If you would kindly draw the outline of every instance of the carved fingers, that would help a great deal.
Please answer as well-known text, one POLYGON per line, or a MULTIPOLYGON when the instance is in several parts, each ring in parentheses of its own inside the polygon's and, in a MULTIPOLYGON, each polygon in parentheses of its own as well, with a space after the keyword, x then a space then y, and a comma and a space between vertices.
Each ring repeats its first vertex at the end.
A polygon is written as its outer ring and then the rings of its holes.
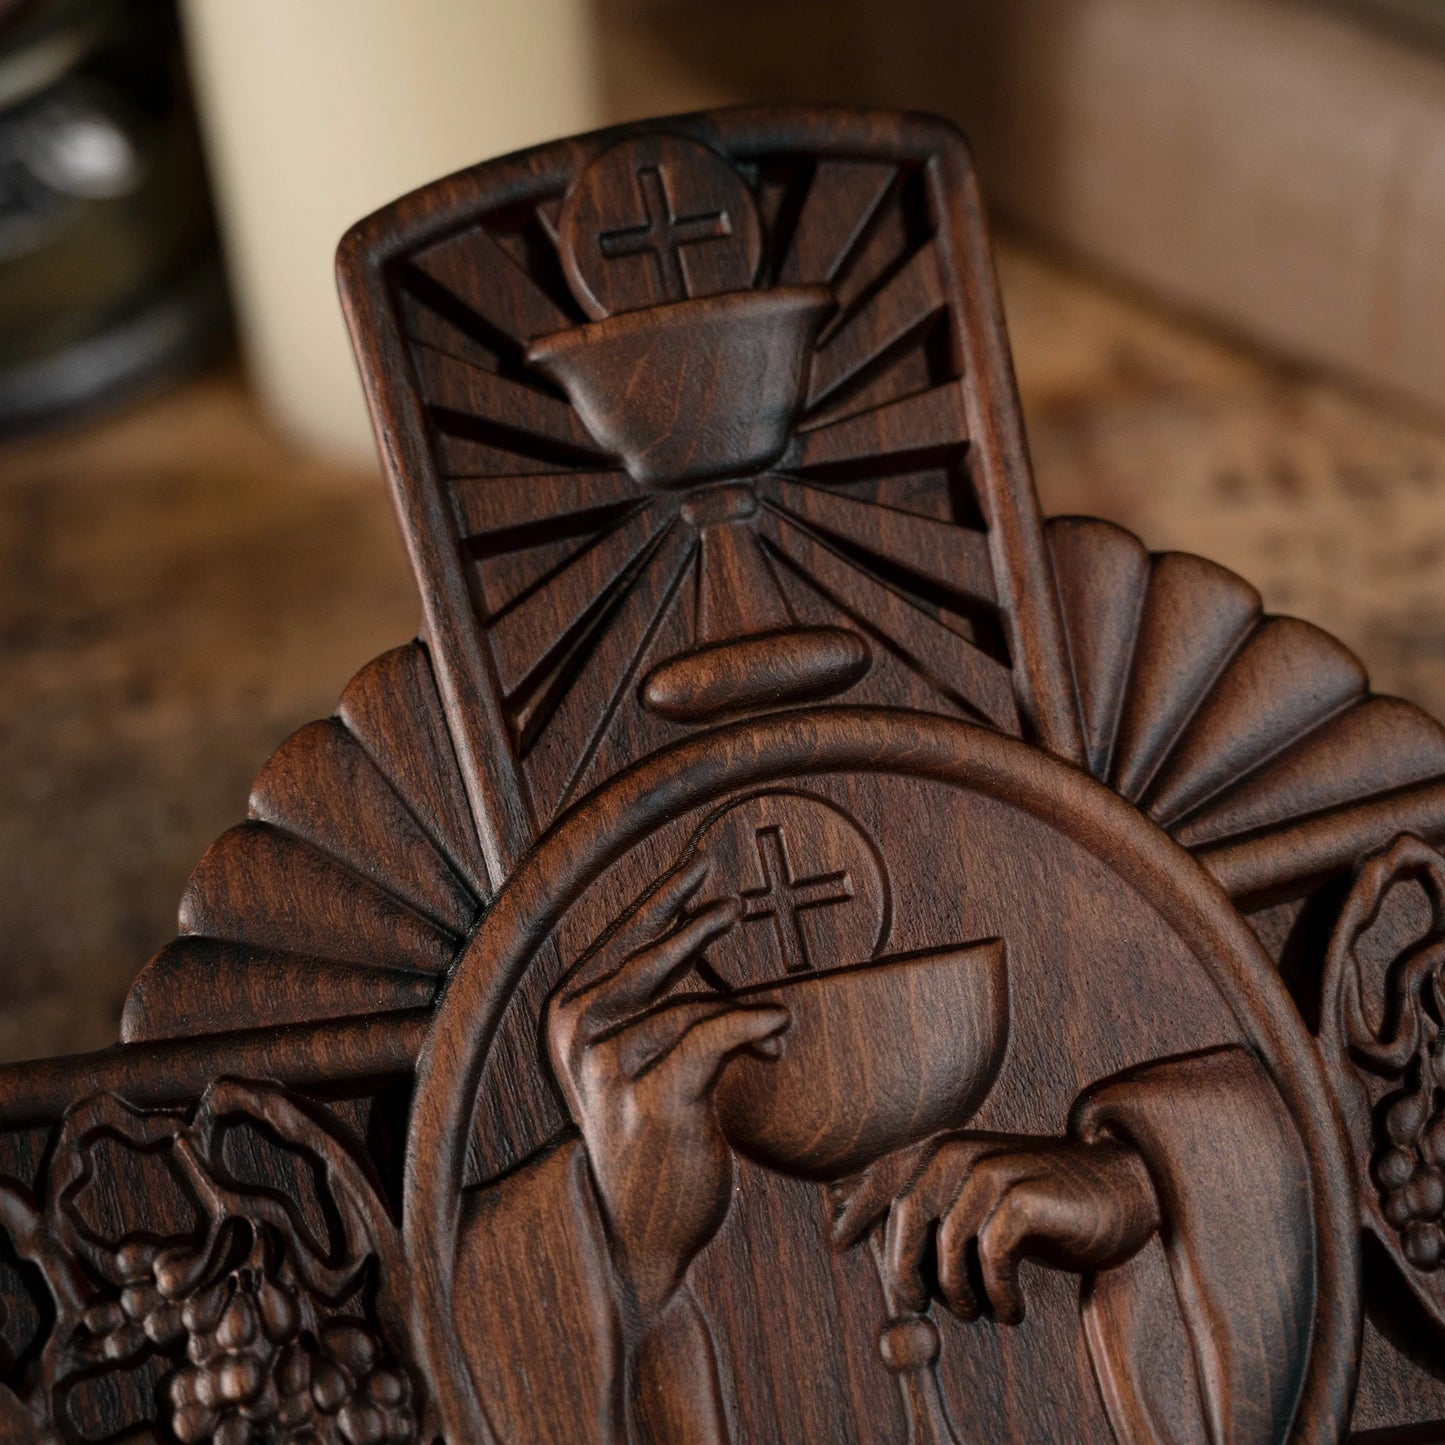
POLYGON ((704 858, 696 856, 684 861, 640 897, 630 910, 605 930, 565 981, 562 997, 566 1001, 578 997, 616 973, 626 959, 673 924, 706 878, 709 866, 704 858))
POLYGON ((765 1055, 777 1053, 776 1038, 788 1024, 787 1011, 777 1006, 734 1007, 725 996, 683 997, 632 1022, 606 1042, 615 1048, 619 1068, 632 1080, 660 1070, 668 1088, 689 1101, 706 1097, 728 1057, 747 1047, 765 1055))
POLYGON ((743 1049, 768 1050, 768 1042, 789 1025, 787 1011, 776 1007, 734 1007, 725 995, 678 997, 630 1021, 587 1046, 581 1070, 577 1116, 599 1192, 615 1234, 617 1256, 629 1279, 638 1308, 647 1316, 663 1309, 680 1285, 690 1261, 720 1227, 731 1199, 733 1161, 708 1094, 729 1057, 743 1049))
MULTIPOLYGON (((1111 1267, 1130 1257, 1158 1227, 1158 1204, 1146 1170, 1134 1151, 1113 1141, 1085 1144, 1072 1141, 977 1134, 952 1137, 939 1144, 889 1206, 882 1236, 881 1265, 893 1308, 922 1313, 932 1293, 960 1318, 973 1319, 987 1311, 1003 1323, 1017 1324, 1024 1318, 1025 1302, 1017 1273, 1025 1257, 1059 1268, 1085 1273, 1111 1267), (936 1259, 936 1278, 926 1279, 925 1270, 936 1259)), ((854 1213, 848 1223, 855 1228, 862 1214, 854 1213)))
POLYGON ((969 1175, 962 1191, 940 1221, 938 1237, 939 1291, 945 1304, 963 1319, 974 1319, 988 1307, 1002 1323, 1018 1324, 1026 1311, 1017 1276, 1021 1251, 1040 1234, 1055 1188, 1036 1156, 1021 1152, 989 1156, 979 1160, 969 1175), (968 1269, 970 1244, 976 1248, 980 1288, 975 1288, 968 1269))
POLYGON ((1012 1137, 979 1134, 950 1138, 941 1143, 913 1182, 890 1209, 884 1232, 884 1260, 900 1304, 916 1313, 926 1310, 930 1291, 924 1277, 924 1262, 937 1233, 939 1249, 937 1285, 945 1303, 969 1319, 980 1312, 967 1279, 966 1250, 974 1231, 964 1234, 961 1225, 969 1216, 955 1213, 961 1200, 972 1189, 978 1191, 980 1202, 1002 1182, 992 1169, 984 1170, 986 1160, 1009 1148, 1012 1137), (957 1248, 955 1258, 943 1261, 943 1234, 952 1219, 957 1248))
POLYGON ((777 1056, 777 1037, 788 1027, 790 1017, 786 1009, 774 1004, 730 1009, 725 1013, 698 1020, 687 1029, 670 1058, 675 1061, 674 1082, 680 1093, 693 1100, 700 1100, 708 1094, 727 1060, 740 1051, 749 1049, 767 1056, 777 1056))
POLYGON ((888 1213, 895 1200, 899 1201, 940 1147, 939 1139, 931 1139, 886 1155, 862 1173, 829 1186, 835 1211, 832 1234, 834 1247, 839 1250, 850 1248, 864 1236, 870 1228, 888 1213))
POLYGON ((715 904, 686 919, 681 914, 707 876, 706 860, 691 858, 665 876, 597 940, 562 983, 548 1005, 547 1034, 553 1065, 565 1087, 576 1074, 589 1047, 615 1033, 633 1016, 648 1008, 689 968, 711 940, 731 927, 736 918, 729 903, 715 904))
POLYGON ((554 1067, 587 1150, 593 1180, 613 1235, 614 1253, 632 1288, 635 1306, 650 1317, 666 1309, 692 1258, 722 1223, 731 1195, 732 1155, 712 1109, 709 1093, 729 1058, 743 1049, 776 1054, 776 1038, 790 1023, 785 1009, 772 1005, 741 1005, 721 991, 678 992, 674 986, 694 967, 712 942, 737 925, 737 901, 725 900, 686 912, 706 876, 706 863, 692 858, 667 875, 605 933, 561 985, 548 1006, 547 1037, 554 1067))
POLYGON ((615 971, 591 987, 583 1000, 582 1028, 589 1038, 600 1038, 653 1005, 679 978, 692 967, 711 941, 733 928, 738 916, 738 906, 732 899, 713 903, 681 923, 670 933, 627 957, 615 971))
POLYGON ((671 1060, 669 1073, 692 1098, 706 1094, 728 1057, 749 1046, 764 1054, 777 1051, 769 1042, 788 1025, 786 1010, 775 1006, 736 1007, 725 994, 688 995, 662 1001, 674 984, 693 967, 711 942, 736 926, 739 905, 731 899, 717 901, 684 918, 683 911, 707 876, 706 860, 693 858, 666 876, 604 935, 567 980, 552 1003, 548 1028, 564 1072, 575 1073, 585 1052, 620 1077, 634 1081, 671 1060))

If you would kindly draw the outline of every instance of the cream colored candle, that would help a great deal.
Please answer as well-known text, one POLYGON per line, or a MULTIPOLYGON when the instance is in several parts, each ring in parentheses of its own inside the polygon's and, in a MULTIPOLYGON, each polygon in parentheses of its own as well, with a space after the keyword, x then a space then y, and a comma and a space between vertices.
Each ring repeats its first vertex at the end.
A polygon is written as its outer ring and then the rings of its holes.
POLYGON ((350 223, 409 189, 473 162, 599 123, 587 0, 184 0, 188 40, 246 353, 257 390, 274 421, 303 443, 358 457, 372 454, 371 436, 335 292, 332 262, 337 241, 350 223))

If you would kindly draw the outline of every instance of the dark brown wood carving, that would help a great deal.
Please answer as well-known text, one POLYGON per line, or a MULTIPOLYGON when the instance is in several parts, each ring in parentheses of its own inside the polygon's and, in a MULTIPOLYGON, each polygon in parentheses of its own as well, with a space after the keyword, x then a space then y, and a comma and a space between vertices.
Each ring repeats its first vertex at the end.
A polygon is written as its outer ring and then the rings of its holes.
POLYGON ((1118 1445, 1445 1441, 1445 856, 1445 730, 1405 702, 1372 695, 1358 661, 1309 623, 1268 615, 1246 582, 1194 556, 1157 555, 1108 522, 1038 517, 974 179, 962 141, 941 121, 845 111, 737 110, 643 124, 542 147, 440 180, 361 223, 341 244, 341 290, 425 609, 423 636, 365 667, 330 717, 288 739, 256 778, 249 815, 202 858, 182 899, 180 935, 140 971, 112 1051, 0 1069, 0 1438, 28 1441, 507 1445, 511 1442, 1114 1442, 1118 1445))

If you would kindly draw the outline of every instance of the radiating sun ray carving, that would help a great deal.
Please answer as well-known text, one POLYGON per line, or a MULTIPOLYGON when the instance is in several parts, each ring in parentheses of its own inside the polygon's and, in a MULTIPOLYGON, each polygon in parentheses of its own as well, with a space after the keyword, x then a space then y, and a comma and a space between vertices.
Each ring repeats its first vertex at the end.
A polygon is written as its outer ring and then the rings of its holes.
POLYGON ((792 443, 766 476, 680 489, 646 486, 604 454, 562 392, 523 359, 532 340, 576 326, 582 318, 557 256, 557 207, 552 198, 463 232, 415 255, 399 279, 400 300, 418 386, 435 429, 437 466, 445 481, 520 775, 539 827, 598 775, 613 730, 666 742, 679 726, 639 714, 631 683, 675 647, 792 623, 800 590, 812 610, 866 630, 880 641, 886 668, 910 670, 930 704, 1016 732, 1018 723, 985 536, 963 462, 969 436, 957 366, 941 324, 949 301, 919 179, 898 165, 856 159, 753 168, 750 178, 762 213, 774 217, 760 284, 830 287, 837 309, 816 343, 792 443), (599 693, 578 684, 599 674, 609 682, 599 693), (709 498, 743 485, 750 498, 709 498))

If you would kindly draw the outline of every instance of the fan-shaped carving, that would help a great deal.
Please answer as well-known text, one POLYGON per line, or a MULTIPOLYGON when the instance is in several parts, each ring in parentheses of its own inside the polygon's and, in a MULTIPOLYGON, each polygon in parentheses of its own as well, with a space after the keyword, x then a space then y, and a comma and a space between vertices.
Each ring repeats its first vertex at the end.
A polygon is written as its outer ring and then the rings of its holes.
POLYGON ((1265 615, 1256 590, 1220 566, 1181 553, 1149 554, 1132 533, 1092 519, 1062 518, 1049 522, 1048 532, 1085 739, 1085 764, 1195 853, 1236 895, 1252 897, 1310 882, 1316 870, 1313 850, 1292 851, 1292 840, 1318 836, 1332 818, 1349 846, 1346 863, 1377 840, 1370 831, 1372 806, 1388 797, 1396 810, 1390 828, 1398 832, 1412 790, 1445 777, 1445 728, 1400 699, 1371 696, 1362 664, 1334 638, 1298 619, 1265 615))
POLYGON ((305 726, 278 749, 253 784, 249 820, 223 834, 197 865, 180 904, 181 936, 160 951, 138 976, 126 1003, 122 1034, 129 1041, 379 1013, 429 1003, 441 975, 475 920, 485 893, 480 849, 425 650, 414 643, 379 657, 349 684, 335 718, 305 726))

